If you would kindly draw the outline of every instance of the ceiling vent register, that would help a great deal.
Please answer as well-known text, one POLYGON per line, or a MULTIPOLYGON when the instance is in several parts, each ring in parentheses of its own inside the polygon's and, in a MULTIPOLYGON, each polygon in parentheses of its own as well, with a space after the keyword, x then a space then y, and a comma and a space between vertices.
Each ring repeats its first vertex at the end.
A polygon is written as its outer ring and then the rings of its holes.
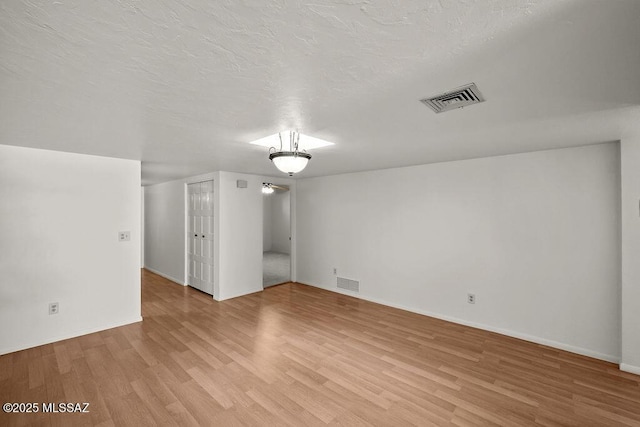
POLYGON ((464 107, 486 101, 474 83, 471 83, 463 86, 429 98, 419 100, 437 113, 440 113, 451 110, 464 107))

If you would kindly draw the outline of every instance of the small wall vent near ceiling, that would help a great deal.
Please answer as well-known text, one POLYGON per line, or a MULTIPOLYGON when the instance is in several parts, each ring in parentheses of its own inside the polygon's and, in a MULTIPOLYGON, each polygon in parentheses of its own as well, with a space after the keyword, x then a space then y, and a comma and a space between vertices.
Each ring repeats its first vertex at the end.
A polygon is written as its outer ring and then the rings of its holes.
POLYGON ((359 292, 359 281, 348 279, 341 277, 337 277, 337 287, 341 289, 344 289, 356 292, 359 292))
POLYGON ((439 113, 479 103, 486 101, 474 83, 472 83, 432 97, 419 100, 437 113, 439 113))

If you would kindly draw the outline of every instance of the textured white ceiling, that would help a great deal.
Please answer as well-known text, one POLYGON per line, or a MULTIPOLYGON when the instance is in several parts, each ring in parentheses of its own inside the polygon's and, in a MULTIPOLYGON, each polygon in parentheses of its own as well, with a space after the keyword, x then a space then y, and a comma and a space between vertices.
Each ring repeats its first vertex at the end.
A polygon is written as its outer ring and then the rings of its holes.
POLYGON ((312 150, 313 159, 300 177, 305 177, 613 141, 640 126, 640 0, 526 0, 234 1, 183 0, 179 1, 32 1, 4 0, 0 4, 0 143, 143 160, 143 182, 152 183, 217 170, 277 175, 265 149, 247 143, 289 127, 334 142, 336 146, 312 150), (437 115, 417 100, 474 81, 488 101, 478 105, 437 115))

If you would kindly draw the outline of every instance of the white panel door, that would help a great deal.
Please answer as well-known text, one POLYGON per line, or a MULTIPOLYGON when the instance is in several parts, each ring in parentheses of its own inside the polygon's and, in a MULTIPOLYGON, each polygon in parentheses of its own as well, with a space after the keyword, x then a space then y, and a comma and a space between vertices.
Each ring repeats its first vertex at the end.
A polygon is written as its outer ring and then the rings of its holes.
POLYGON ((188 284, 206 293, 213 295, 213 198, 213 180, 188 185, 188 284))

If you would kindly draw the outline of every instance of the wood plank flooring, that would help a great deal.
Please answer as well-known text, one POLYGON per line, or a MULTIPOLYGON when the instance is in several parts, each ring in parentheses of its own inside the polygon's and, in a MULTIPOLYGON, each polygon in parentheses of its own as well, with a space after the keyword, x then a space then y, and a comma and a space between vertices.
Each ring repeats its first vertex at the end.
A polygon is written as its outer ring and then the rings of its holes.
POLYGON ((341 425, 348 426, 386 425, 525 426, 529 425, 614 426, 640 426, 640 377, 619 371, 616 365, 523 341, 418 315, 298 284, 278 285, 259 293, 219 303, 199 292, 170 282, 150 272, 143 271, 143 322, 22 351, 0 357, 0 395, 3 402, 90 402, 89 413, 0 414, 0 425, 90 425, 115 426, 174 425, 281 425, 304 426, 341 425))

